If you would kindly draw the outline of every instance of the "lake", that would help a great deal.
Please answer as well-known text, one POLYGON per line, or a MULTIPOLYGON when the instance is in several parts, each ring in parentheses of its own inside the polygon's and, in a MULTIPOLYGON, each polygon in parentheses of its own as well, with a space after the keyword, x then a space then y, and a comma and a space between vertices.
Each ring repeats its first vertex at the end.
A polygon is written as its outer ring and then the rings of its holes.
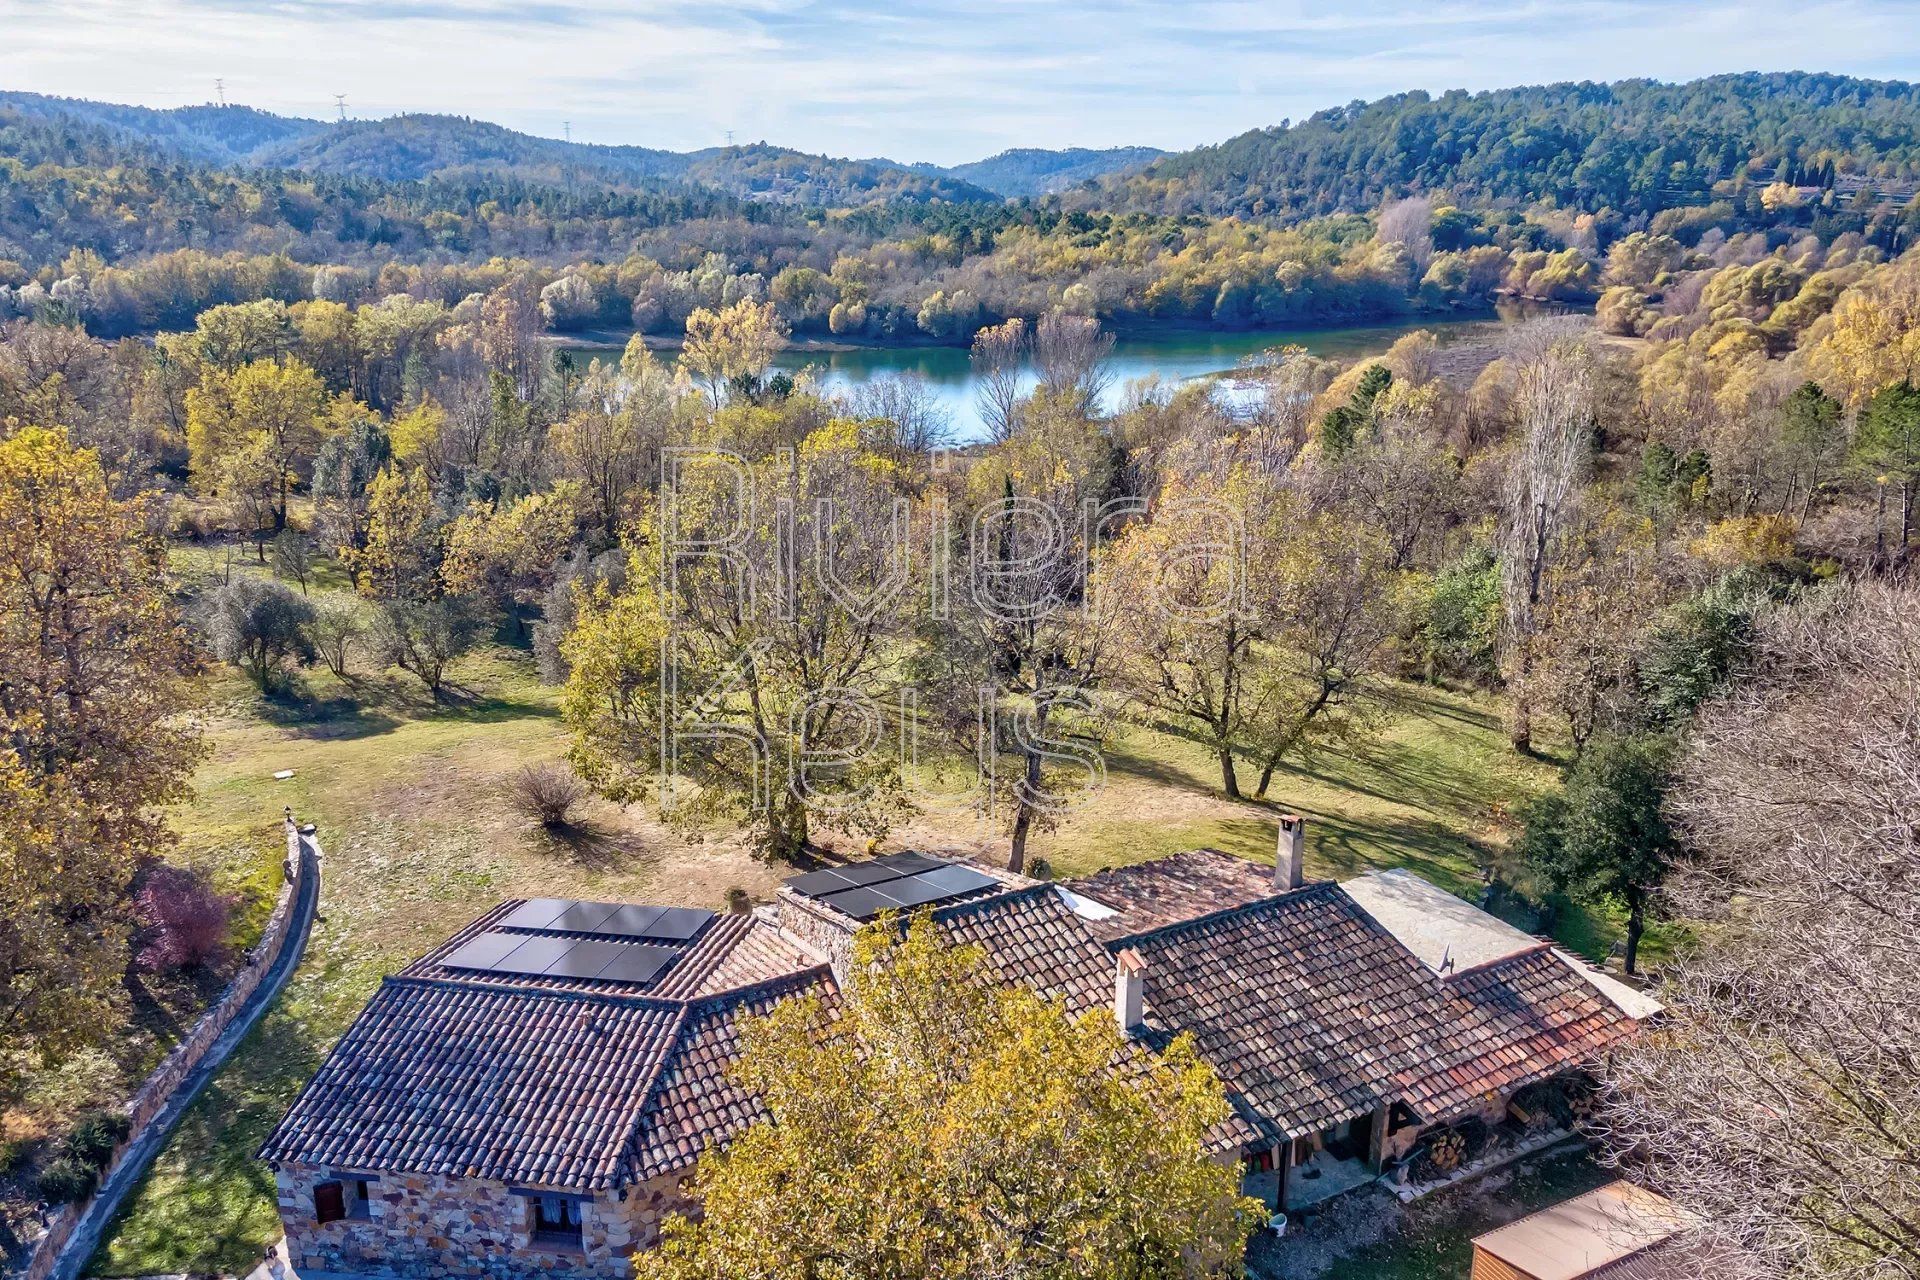
MULTIPOLYGON (((1119 336, 1109 363, 1113 374, 1103 407, 1110 410, 1118 404, 1128 382, 1153 377, 1174 383, 1231 372, 1243 358, 1275 347, 1297 345, 1325 358, 1346 359, 1381 353, 1405 333, 1424 328, 1434 332, 1442 346, 1487 339, 1506 324, 1534 309, 1516 307, 1465 318, 1435 317, 1366 326, 1235 331, 1177 330, 1146 331, 1119 336)), ((967 348, 934 346, 889 346, 840 349, 797 348, 780 353, 775 367, 795 375, 807 370, 829 392, 847 392, 876 377, 910 374, 923 378, 931 395, 949 419, 956 438, 963 442, 982 438, 984 430, 967 348)), ((580 362, 618 357, 618 347, 563 345, 580 362)), ((1026 379, 1029 388, 1034 380, 1030 370, 1026 379)))

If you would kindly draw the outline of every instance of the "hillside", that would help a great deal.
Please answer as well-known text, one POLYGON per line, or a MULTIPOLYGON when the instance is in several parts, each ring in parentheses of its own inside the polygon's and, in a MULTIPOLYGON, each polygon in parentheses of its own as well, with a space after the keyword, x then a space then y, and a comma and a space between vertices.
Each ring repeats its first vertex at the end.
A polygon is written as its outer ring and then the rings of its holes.
POLYGON ((1087 180, 1134 172, 1169 154, 1153 147, 1118 147, 1106 149, 1070 148, 1054 150, 1034 148, 1013 148, 982 160, 943 169, 944 174, 991 190, 1010 198, 1032 197, 1061 191, 1087 180))
POLYGON ((1744 73, 1674 85, 1639 79, 1607 85, 1587 82, 1433 96, 1419 91, 1323 111, 1301 123, 1248 132, 1220 144, 1166 157, 1131 177, 1112 180, 1083 203, 1173 212, 1293 217, 1372 209, 1386 199, 1415 192, 1445 191, 1459 198, 1529 202, 1548 198, 1578 209, 1638 212, 1701 201, 1718 181, 1740 177, 1817 179, 1831 161, 1843 191, 1867 179, 1909 194, 1920 169, 1920 85, 1808 73, 1744 73))
POLYGON ((224 165, 250 163, 255 155, 328 129, 321 121, 277 115, 243 106, 197 105, 164 110, 13 91, 0 90, 0 108, 10 108, 23 117, 42 120, 75 120, 102 130, 124 143, 146 145, 181 159, 224 165))
POLYGON ((24 93, 0 93, 0 106, 32 121, 88 125, 126 146, 145 148, 170 158, 227 167, 282 169, 323 176, 403 182, 505 179, 555 186, 652 186, 664 182, 688 183, 752 200, 831 208, 887 201, 998 202, 997 192, 957 177, 921 171, 883 161, 856 161, 808 154, 763 143, 682 153, 637 146, 594 145, 533 136, 483 121, 451 115, 413 114, 333 124, 279 116, 243 107, 199 106, 159 110, 24 93))

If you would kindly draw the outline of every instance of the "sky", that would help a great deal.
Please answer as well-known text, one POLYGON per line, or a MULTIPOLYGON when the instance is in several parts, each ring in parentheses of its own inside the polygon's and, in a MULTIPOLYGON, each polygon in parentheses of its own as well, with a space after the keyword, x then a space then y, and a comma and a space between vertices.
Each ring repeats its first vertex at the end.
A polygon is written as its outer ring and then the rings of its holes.
POLYGON ((1066 0, 604 0, 0 0, 0 87, 168 108, 213 100, 219 78, 229 100, 284 114, 332 118, 338 93, 355 118, 425 111, 473 116, 544 136, 679 149, 761 140, 826 154, 954 164, 1016 146, 1196 146, 1333 106, 1410 89, 1483 89, 1570 79, 1686 79, 1724 71, 1804 69, 1903 79, 1920 75, 1920 0, 1700 3, 1676 0, 1066 0))

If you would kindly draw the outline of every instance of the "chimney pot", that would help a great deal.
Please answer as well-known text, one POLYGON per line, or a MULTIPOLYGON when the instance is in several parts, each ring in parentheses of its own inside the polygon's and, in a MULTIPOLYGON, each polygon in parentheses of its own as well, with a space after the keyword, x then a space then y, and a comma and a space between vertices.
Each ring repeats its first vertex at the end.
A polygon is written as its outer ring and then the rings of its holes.
POLYGON ((1130 948, 1120 952, 1117 958, 1115 990, 1115 1017, 1122 1034, 1132 1036, 1144 1025, 1144 986, 1145 964, 1137 952, 1130 948))
POLYGON ((1274 876, 1275 889, 1279 892, 1287 892, 1301 888, 1304 884, 1304 840, 1305 818, 1297 814, 1286 814, 1279 817, 1279 829, 1274 876))

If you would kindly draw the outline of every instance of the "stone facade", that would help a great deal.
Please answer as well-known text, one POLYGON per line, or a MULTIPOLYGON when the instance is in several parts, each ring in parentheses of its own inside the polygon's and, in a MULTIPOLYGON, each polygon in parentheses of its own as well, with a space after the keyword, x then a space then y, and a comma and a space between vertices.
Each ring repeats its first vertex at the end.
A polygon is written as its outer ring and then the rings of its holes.
POLYGON ((276 1169, 278 1211, 286 1231, 290 1263, 296 1272, 395 1275, 435 1280, 515 1280, 526 1277, 625 1279, 630 1273, 630 1253, 653 1246, 665 1217, 693 1208, 679 1177, 663 1178, 595 1196, 582 1204, 582 1248, 551 1244, 533 1239, 531 1198, 497 1182, 430 1175, 370 1171, 365 1213, 322 1224, 316 1217, 315 1188, 339 1174, 349 1181, 360 1171, 330 1171, 303 1165, 276 1169))
POLYGON ((777 922, 780 928, 816 953, 825 957, 837 979, 844 982, 850 967, 853 932, 859 926, 837 912, 816 904, 792 890, 782 889, 777 896, 775 908, 777 922))

